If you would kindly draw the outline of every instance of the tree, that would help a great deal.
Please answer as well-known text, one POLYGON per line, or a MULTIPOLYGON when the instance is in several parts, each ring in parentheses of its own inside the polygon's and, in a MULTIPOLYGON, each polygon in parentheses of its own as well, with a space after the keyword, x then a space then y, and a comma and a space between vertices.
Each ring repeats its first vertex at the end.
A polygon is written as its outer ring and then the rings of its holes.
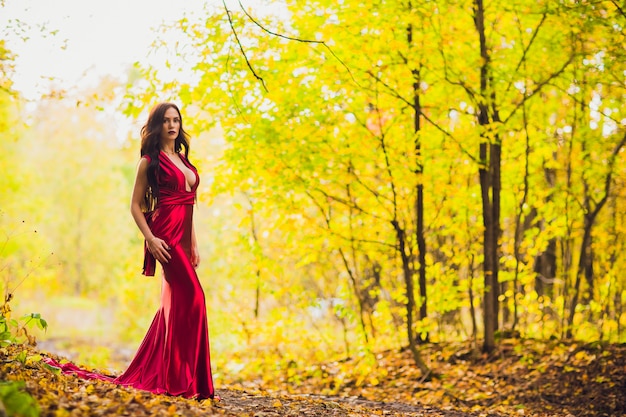
MULTIPOLYGON (((290 2, 288 22, 254 10, 214 10, 199 18, 186 17, 176 26, 186 37, 181 44, 198 55, 184 55, 198 76, 192 84, 166 83, 162 87, 153 69, 146 70, 155 90, 165 89, 196 108, 192 127, 199 130, 216 124, 223 130, 226 146, 214 192, 243 193, 254 203, 254 230, 248 225, 237 232, 255 242, 243 244, 244 251, 253 250, 254 268, 249 269, 251 295, 258 287, 258 271, 266 275, 264 300, 250 303, 250 312, 265 311, 266 317, 287 310, 296 317, 328 305, 328 317, 337 317, 347 353, 352 336, 363 350, 385 338, 413 347, 419 365, 418 339, 450 340, 452 334, 478 333, 477 315, 482 315, 483 351, 494 351, 498 329, 514 328, 522 336, 553 336, 572 321, 581 323, 582 315, 569 316, 578 304, 572 248, 584 245, 584 198, 602 190, 609 171, 593 161, 614 156, 604 212, 599 210, 586 247, 603 256, 601 263, 610 292, 589 287, 594 306, 622 294, 623 282, 611 275, 621 261, 603 255, 614 252, 594 232, 620 243, 621 223, 613 208, 624 200, 620 116, 623 106, 617 99, 623 91, 614 81, 624 69, 619 50, 618 9, 610 4, 565 6, 551 2, 466 2, 290 2), (600 136, 582 132, 581 127, 598 118, 607 124, 606 145, 598 146, 600 136), (600 90, 612 117, 593 115, 600 90), (550 291, 542 292, 537 284, 538 273, 553 278, 550 291), (589 66, 594 50, 611 57, 589 66), (483 309, 476 309, 475 294, 483 294, 483 309), (482 281, 477 279, 477 266, 482 264, 482 281), (303 311, 292 311, 294 298, 303 311)), ((604 307, 610 326, 617 326, 619 313, 604 307)), ((589 213, 602 200, 588 199, 589 213)))

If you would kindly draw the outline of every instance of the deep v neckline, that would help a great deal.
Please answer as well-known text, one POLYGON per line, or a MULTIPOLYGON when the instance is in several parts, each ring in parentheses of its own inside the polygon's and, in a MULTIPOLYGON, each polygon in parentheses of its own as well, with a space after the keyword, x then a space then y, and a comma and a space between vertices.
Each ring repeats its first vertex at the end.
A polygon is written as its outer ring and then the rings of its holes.
POLYGON ((198 183, 199 178, 197 172, 189 167, 185 162, 178 152, 176 152, 176 155, 183 164, 186 167, 194 174, 195 178, 195 183, 192 185, 189 184, 187 177, 184 171, 180 168, 177 165, 170 157, 168 154, 161 150, 161 151, 165 156, 170 164, 174 166, 174 168, 182 174, 185 184, 185 185, 189 187, 189 191, 185 186, 185 191, 189 192, 193 192, 194 188, 198 183))

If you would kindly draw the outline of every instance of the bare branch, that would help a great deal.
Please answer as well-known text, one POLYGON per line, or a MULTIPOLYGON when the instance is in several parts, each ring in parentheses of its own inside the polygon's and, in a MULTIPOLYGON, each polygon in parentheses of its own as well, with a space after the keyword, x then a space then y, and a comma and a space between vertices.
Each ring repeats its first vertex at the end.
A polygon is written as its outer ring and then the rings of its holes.
POLYGON ((233 23, 230 10, 227 7, 225 0, 223 0, 223 4, 228 18, 231 29, 235 37, 237 43, 242 53, 248 67, 256 79, 260 81, 265 91, 269 92, 263 79, 263 78, 258 75, 257 74, 249 61, 241 43, 239 39, 233 23))
POLYGON ((354 83, 361 88, 362 88, 358 82, 354 77, 350 69, 334 52, 324 41, 311 40, 307 39, 302 39, 281 34, 270 30, 265 27, 250 15, 245 9, 240 0, 239 4, 244 13, 254 24, 267 33, 274 36, 288 40, 304 43, 319 44, 323 45, 329 52, 347 71, 354 83))

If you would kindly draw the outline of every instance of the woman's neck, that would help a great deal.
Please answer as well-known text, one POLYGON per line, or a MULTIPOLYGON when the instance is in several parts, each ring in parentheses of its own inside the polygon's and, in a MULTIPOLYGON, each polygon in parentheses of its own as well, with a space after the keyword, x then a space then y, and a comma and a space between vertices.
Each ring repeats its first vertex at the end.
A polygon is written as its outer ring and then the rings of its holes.
POLYGON ((174 147, 164 146, 166 147, 161 147, 161 150, 167 154, 174 154, 176 153, 174 149, 174 147))

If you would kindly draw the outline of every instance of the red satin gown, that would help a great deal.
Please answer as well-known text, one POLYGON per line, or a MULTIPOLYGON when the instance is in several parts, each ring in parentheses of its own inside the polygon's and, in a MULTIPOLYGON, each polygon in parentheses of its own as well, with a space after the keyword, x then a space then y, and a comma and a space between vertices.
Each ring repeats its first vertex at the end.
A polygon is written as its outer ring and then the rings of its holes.
MULTIPOLYGON (((207 319, 204 293, 190 259, 191 251, 193 206, 199 179, 196 169, 181 155, 182 162, 195 173, 195 182, 187 192, 187 180, 184 174, 169 158, 164 152, 159 154, 160 168, 158 179, 160 194, 157 207, 147 218, 151 230, 155 236, 164 240, 170 248, 171 259, 163 267, 162 293, 161 304, 144 339, 126 371, 117 378, 113 378, 85 371, 70 363, 61 365, 48 360, 50 364, 60 367, 67 373, 72 373, 87 379, 101 379, 155 393, 202 399, 211 398, 215 395, 211 370, 207 319)), ((143 275, 154 276, 156 262, 153 256, 145 249, 143 275)), ((149 160, 149 155, 143 155, 149 160)))

